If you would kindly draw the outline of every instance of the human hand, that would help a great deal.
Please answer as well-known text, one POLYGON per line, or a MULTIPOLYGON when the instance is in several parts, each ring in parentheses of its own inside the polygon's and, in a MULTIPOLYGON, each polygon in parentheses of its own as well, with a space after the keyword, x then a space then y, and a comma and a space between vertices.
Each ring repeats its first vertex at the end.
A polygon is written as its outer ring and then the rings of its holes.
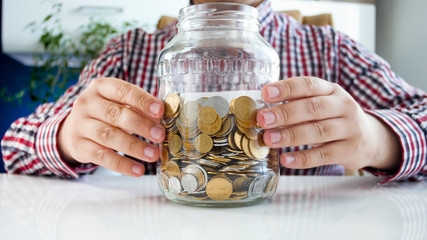
POLYGON ((280 163, 287 168, 305 169, 323 165, 338 164, 342 165, 347 169, 359 169, 368 166, 383 170, 394 171, 399 167, 401 157, 399 141, 393 132, 378 119, 364 112, 355 100, 343 89, 337 84, 313 77, 296 77, 269 84, 263 87, 262 94, 265 101, 272 103, 289 102, 266 109, 260 110, 257 115, 257 121, 260 126, 265 129, 264 140, 268 146, 276 148, 306 145, 313 145, 312 149, 288 153, 283 153, 280 157, 280 163))
POLYGON ((77 162, 84 163, 93 163, 129 176, 141 176, 144 172, 144 165, 118 154, 117 151, 144 161, 153 162, 159 158, 159 148, 132 135, 132 133, 158 143, 163 141, 165 134, 164 129, 159 122, 163 114, 164 107, 161 101, 155 98, 142 89, 132 84, 119 79, 111 78, 100 78, 92 81, 76 100, 70 113, 60 127, 58 139, 58 147, 61 155, 68 164, 72 165, 77 162))

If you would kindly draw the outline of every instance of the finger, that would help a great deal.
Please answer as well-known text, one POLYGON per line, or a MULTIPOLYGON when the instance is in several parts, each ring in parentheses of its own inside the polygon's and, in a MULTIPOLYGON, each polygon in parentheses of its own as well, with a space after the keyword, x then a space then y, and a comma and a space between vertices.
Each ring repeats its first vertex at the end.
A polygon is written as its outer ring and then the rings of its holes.
POLYGON ((159 124, 137 113, 131 109, 122 105, 100 98, 96 98, 92 100, 92 104, 98 106, 94 108, 86 108, 88 112, 86 113, 89 117, 100 120, 108 124, 122 129, 128 132, 134 133, 145 138, 158 143, 162 142, 165 136, 165 131, 163 127, 159 124))
POLYGON ((141 164, 128 158, 122 156, 110 149, 102 146, 92 141, 85 139, 81 139, 78 146, 79 151, 73 151, 73 158, 81 162, 90 162, 109 169, 113 171, 121 173, 125 175, 130 176, 138 177, 144 174, 146 168, 141 164))
POLYGON ((343 139, 349 136, 349 131, 343 131, 343 129, 348 129, 348 125, 343 118, 336 118, 320 121, 315 121, 293 126, 288 128, 274 129, 265 131, 264 136, 264 141, 268 146, 277 148, 282 147, 288 147, 304 145, 322 144, 334 141, 343 139))
POLYGON ((260 126, 265 129, 269 129, 284 126, 310 121, 327 119, 341 116, 346 112, 348 107, 343 104, 339 95, 332 95, 330 96, 323 96, 306 98, 293 101, 269 108, 259 110, 257 117, 257 121, 260 126))
POLYGON ((104 123, 100 121, 94 119, 90 119, 80 128, 80 134, 82 137, 90 139, 101 145, 115 150, 144 161, 151 162, 156 161, 159 157, 159 151, 157 147, 142 140, 120 129, 104 123))
POLYGON ((278 102, 289 101, 302 98, 325 95, 330 95, 334 90, 335 84, 331 83, 319 78, 313 77, 295 77, 268 84, 265 85, 262 90, 262 95, 265 101, 275 103, 273 102, 278 102))
POLYGON ((304 169, 322 166, 324 165, 341 164, 343 160, 349 157, 348 153, 344 152, 345 146, 342 146, 347 143, 344 141, 338 141, 325 144, 318 147, 305 150, 281 154, 280 158, 280 162, 283 166, 287 168, 298 169, 304 169))
POLYGON ((100 95, 105 98, 123 105, 127 105, 134 109, 139 113, 146 114, 151 117, 158 119, 162 117, 164 109, 163 103, 159 100, 154 97, 141 88, 135 85, 119 79, 111 78, 100 78, 94 80, 93 83, 97 90, 100 95))

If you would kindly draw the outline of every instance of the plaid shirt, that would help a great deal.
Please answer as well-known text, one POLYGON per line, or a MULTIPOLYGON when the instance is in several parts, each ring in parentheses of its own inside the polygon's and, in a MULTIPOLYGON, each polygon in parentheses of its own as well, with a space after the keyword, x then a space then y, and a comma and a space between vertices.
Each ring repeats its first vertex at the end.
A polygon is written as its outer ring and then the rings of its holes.
MULTIPOLYGON (((382 120, 399 138, 402 151, 402 161, 399 171, 391 175, 372 169, 366 169, 374 174, 387 176, 382 182, 405 179, 423 179, 427 174, 426 158, 427 106, 427 97, 425 93, 411 86, 390 70, 389 64, 348 37, 329 26, 319 27, 300 24, 286 14, 274 13, 269 0, 265 0, 258 8, 261 34, 279 54, 281 65, 280 79, 298 76, 315 76, 340 85, 355 99, 364 110, 382 120)), ((157 90, 156 62, 160 52, 177 33, 176 24, 172 24, 151 34, 139 29, 132 30, 111 40, 101 55, 84 68, 77 83, 67 90, 61 98, 54 103, 47 103, 39 106, 33 114, 15 121, 5 135, 2 142, 2 152, 7 171, 11 173, 42 175, 56 175, 66 178, 76 178, 81 174, 92 172, 97 167, 91 164, 83 164, 79 167, 71 168, 63 162, 57 148, 57 135, 60 124, 69 113, 74 101, 93 79, 101 77, 112 77, 119 78, 137 85, 156 96, 157 90)), ((287 175, 342 175, 345 169, 339 165, 329 165, 310 169, 298 170, 282 168, 281 173, 287 175)), ((156 164, 146 164, 146 173, 155 174, 156 164)), ((282 149, 282 151, 295 151, 309 148, 309 145, 282 149)))

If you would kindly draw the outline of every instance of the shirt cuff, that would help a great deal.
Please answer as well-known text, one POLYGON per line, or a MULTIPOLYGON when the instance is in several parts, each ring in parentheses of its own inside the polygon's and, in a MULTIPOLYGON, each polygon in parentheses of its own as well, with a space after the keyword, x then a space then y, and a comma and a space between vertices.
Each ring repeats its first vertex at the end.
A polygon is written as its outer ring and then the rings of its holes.
POLYGON ((391 175, 390 173, 372 168, 365 168, 365 170, 375 175, 382 176, 386 176, 386 178, 379 183, 382 184, 392 181, 397 181, 412 178, 418 180, 423 177, 417 175, 421 170, 425 164, 426 152, 426 137, 423 131, 417 122, 406 114, 392 110, 368 110, 367 112, 377 117, 390 127, 391 130, 398 136, 402 151, 402 159, 399 170, 395 174, 391 175))
POLYGON ((37 155, 46 168, 50 170, 54 174, 61 177, 66 178, 74 179, 78 178, 79 174, 83 174, 92 172, 96 167, 94 164, 82 164, 81 166, 73 168, 69 167, 62 159, 59 153, 57 146, 57 137, 60 125, 63 121, 68 115, 71 110, 71 108, 59 114, 54 115, 49 118, 40 126, 38 131, 36 135, 35 147, 37 155))

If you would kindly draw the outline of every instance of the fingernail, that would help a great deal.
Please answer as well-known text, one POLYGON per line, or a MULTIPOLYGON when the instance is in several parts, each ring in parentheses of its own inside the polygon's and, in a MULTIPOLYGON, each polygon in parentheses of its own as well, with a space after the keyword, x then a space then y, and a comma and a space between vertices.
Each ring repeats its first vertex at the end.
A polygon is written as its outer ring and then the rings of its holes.
POLYGON ((274 123, 276 119, 275 120, 275 116, 272 112, 266 111, 267 112, 263 112, 263 116, 265 124, 268 125, 272 124, 274 123))
POLYGON ((281 141, 282 137, 280 133, 276 131, 269 131, 269 134, 271 143, 277 143, 281 141))
POLYGON ((143 168, 139 165, 133 165, 132 170, 133 173, 137 175, 141 175, 143 172, 143 168))
POLYGON ((159 103, 155 102, 151 104, 149 108, 151 113, 154 115, 158 115, 160 111, 161 107, 161 105, 159 103))
POLYGON ((163 136, 163 131, 164 133, 163 129, 157 126, 151 128, 150 133, 151 137, 155 139, 156 140, 160 140, 163 136))
POLYGON ((155 149, 151 147, 145 147, 144 150, 144 155, 147 157, 151 158, 153 157, 155 153, 155 149))
POLYGON ((268 98, 273 99, 278 97, 279 95, 279 90, 278 88, 273 86, 269 86, 268 88, 267 86, 267 90, 268 98))
POLYGON ((286 165, 289 165, 295 162, 295 160, 294 156, 290 155, 285 155, 285 161, 286 165))

